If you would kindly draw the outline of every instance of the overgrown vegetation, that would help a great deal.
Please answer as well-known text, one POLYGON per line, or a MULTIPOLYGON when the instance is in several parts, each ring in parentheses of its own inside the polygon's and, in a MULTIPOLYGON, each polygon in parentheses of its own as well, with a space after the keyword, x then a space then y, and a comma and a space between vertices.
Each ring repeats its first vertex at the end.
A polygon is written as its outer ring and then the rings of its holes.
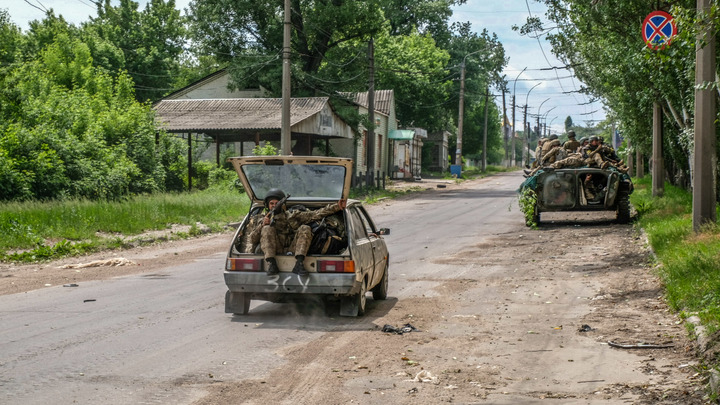
POLYGON ((519 195, 518 202, 520 209, 523 214, 525 219, 526 225, 531 227, 533 229, 537 229, 538 225, 537 220, 536 210, 537 196, 536 192, 530 187, 526 187, 521 190, 519 195))
POLYGON ((143 243, 141 236, 145 231, 169 229, 173 224, 189 225, 189 231, 175 235, 178 239, 201 233, 198 223, 212 231, 220 231, 229 223, 241 220, 250 207, 248 197, 229 187, 214 187, 207 190, 188 193, 165 193, 132 197, 124 201, 91 201, 87 199, 44 202, 7 203, 0 206, 0 261, 31 262, 87 253, 104 249, 120 248, 132 244, 143 243))
POLYGON ((697 314, 710 333, 720 330, 720 245, 720 228, 717 224, 709 225, 699 233, 693 232, 692 219, 692 195, 684 190, 666 183, 663 198, 652 198, 651 180, 648 176, 643 179, 634 179, 635 191, 631 197, 631 201, 635 207, 641 207, 638 223, 646 232, 650 244, 659 260, 658 272, 665 285, 668 302, 674 310, 697 314))

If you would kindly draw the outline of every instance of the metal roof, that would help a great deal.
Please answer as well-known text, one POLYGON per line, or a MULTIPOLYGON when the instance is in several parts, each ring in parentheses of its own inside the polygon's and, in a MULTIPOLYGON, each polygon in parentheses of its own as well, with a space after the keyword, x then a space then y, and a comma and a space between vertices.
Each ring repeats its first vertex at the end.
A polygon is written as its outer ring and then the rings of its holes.
MULTIPOLYGON (((162 128, 172 132, 199 132, 249 130, 280 130, 281 124, 282 98, 238 98, 236 99, 190 99, 162 100, 153 106, 156 113, 156 120, 162 128)), ((292 98, 290 123, 291 127, 321 111, 328 103, 328 97, 310 97, 306 98, 292 98)))
MULTIPOLYGON (((393 98, 393 90, 376 90, 374 93, 374 107, 375 111, 390 117, 391 109, 394 103, 393 98)), ((342 92, 341 94, 351 98, 353 102, 362 106, 368 109, 368 92, 353 93, 347 92, 342 92)))

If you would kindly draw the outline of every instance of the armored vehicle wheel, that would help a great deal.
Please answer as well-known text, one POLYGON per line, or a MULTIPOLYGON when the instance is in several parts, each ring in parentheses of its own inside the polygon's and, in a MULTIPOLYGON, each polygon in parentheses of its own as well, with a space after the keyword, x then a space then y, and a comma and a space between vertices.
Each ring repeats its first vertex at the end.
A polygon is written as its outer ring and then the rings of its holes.
POLYGON ((371 290, 373 295, 373 300, 384 300, 387 298, 388 284, 388 277, 389 279, 388 270, 388 264, 386 264, 381 281, 371 290))
POLYGON ((225 296, 225 313, 232 313, 235 315, 244 315, 248 313, 251 299, 249 294, 237 292, 232 292, 228 290, 225 296))
POLYGON ((617 198, 618 198, 617 205, 617 214, 616 219, 618 223, 625 224, 630 221, 630 208, 629 195, 626 193, 620 193, 617 198))

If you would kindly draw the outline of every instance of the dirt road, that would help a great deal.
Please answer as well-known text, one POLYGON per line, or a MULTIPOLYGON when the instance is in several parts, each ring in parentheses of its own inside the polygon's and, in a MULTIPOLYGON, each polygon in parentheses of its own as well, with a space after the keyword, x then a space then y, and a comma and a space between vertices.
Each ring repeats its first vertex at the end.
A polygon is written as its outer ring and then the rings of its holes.
MULTIPOLYGON (((194 395, 174 398, 171 402, 205 404, 230 403, 376 404, 397 403, 562 403, 707 404, 694 355, 694 349, 680 320, 667 309, 658 280, 653 274, 643 238, 629 225, 615 225, 611 215, 578 215, 544 214, 541 230, 526 229, 512 192, 522 178, 517 172, 436 189, 372 205, 370 212, 381 227, 392 222, 390 298, 386 301, 368 300, 368 316, 359 319, 337 318, 337 314, 317 315, 314 308, 255 303, 248 316, 230 318, 238 334, 235 346, 225 349, 250 362, 258 362, 257 374, 237 379, 230 373, 172 380, 164 389, 192 388, 194 395), (282 336, 274 345, 272 366, 262 367, 251 351, 242 351, 252 340, 243 341, 246 331, 282 336), (418 330, 401 334, 381 332, 384 325, 399 327, 409 323, 418 330), (612 348, 607 342, 623 345, 652 344, 662 348, 612 348), (450 236, 436 237, 442 225, 454 223, 450 236), (325 328, 316 326, 327 316, 325 328)), ((55 285, 141 272, 156 272, 226 248, 230 235, 218 235, 115 254, 139 265, 91 269, 58 269, 58 265, 108 258, 108 254, 35 266, 0 266, 0 292, 7 294, 55 285)), ((0 359, 0 371, 16 359, 0 359)))

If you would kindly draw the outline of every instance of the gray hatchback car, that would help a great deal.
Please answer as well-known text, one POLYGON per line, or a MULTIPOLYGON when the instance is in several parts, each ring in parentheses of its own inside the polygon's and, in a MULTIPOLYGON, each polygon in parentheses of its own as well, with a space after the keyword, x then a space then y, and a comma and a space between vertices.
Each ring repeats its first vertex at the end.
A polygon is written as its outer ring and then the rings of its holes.
POLYGON ((263 200, 269 190, 279 188, 290 196, 284 206, 291 210, 298 206, 306 210, 314 210, 348 197, 352 170, 352 159, 303 156, 260 156, 256 157, 235 157, 230 159, 252 203, 249 212, 235 233, 227 255, 224 277, 228 290, 225 297, 225 312, 240 315, 248 314, 251 300, 286 302, 319 298, 340 304, 340 316, 356 316, 365 314, 367 293, 372 291, 373 299, 383 300, 387 297, 389 253, 383 236, 389 234, 389 229, 377 227, 359 200, 349 200, 345 209, 326 218, 328 222, 337 225, 339 246, 324 253, 310 251, 304 261, 305 268, 309 270, 309 276, 300 276, 292 272, 296 258, 286 255, 277 255, 276 260, 280 271, 278 275, 268 276, 265 271, 266 262, 258 246, 252 244, 248 236, 252 230, 251 218, 264 211, 263 200))

